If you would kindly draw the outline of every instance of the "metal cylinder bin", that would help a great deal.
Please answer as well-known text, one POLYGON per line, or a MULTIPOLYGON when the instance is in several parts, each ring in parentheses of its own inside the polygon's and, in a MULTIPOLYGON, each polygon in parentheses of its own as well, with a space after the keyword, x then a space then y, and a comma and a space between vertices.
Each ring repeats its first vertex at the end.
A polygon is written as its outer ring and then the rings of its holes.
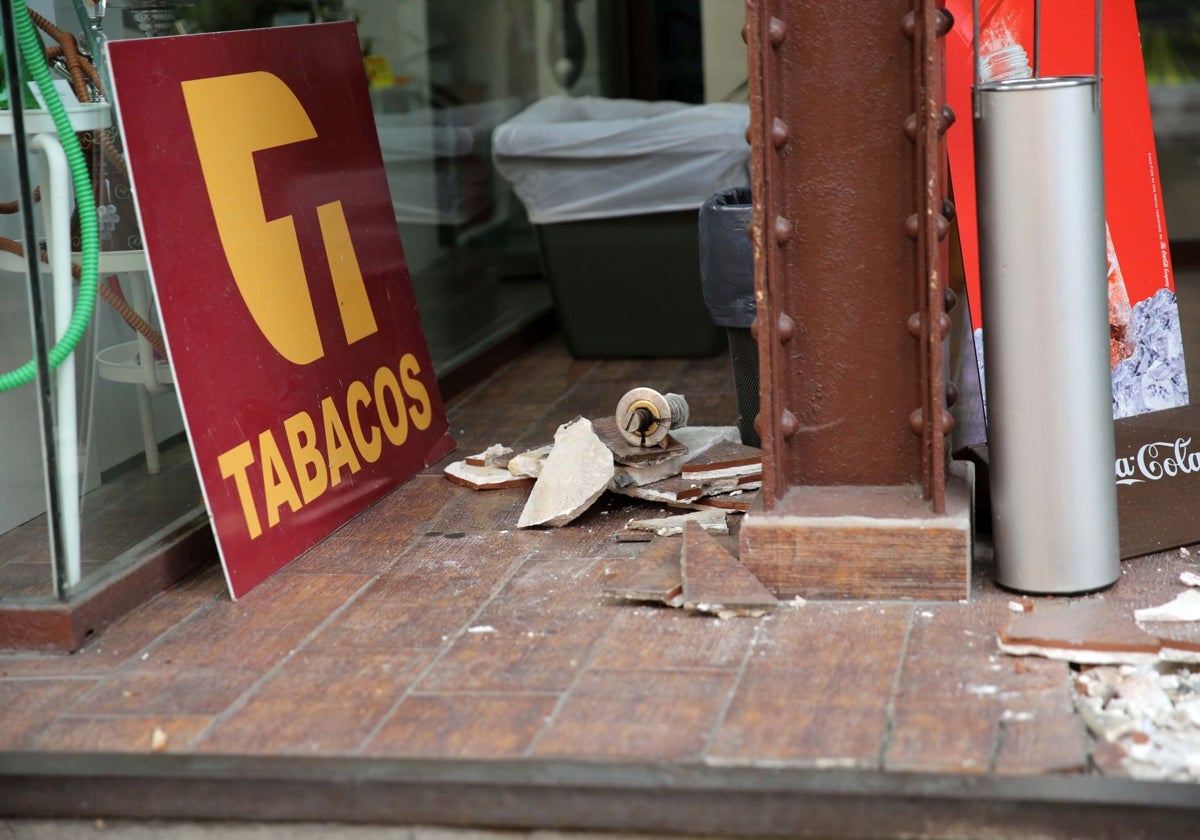
POLYGON ((1079 593, 1112 585, 1120 574, 1110 367, 1102 139, 1098 76, 1063 76, 976 83, 975 138, 986 399, 997 583, 1016 590, 1047 594, 1079 593))

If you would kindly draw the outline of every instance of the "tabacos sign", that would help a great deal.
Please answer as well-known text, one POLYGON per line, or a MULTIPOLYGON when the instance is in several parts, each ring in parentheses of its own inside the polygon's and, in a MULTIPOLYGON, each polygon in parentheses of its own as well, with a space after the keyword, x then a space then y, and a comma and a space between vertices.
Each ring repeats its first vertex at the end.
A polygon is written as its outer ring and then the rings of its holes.
POLYGON ((238 597, 400 483, 453 448, 414 301, 381 158, 354 24, 345 23, 110 43, 109 47, 116 97, 151 272, 188 433, 232 595, 238 597))

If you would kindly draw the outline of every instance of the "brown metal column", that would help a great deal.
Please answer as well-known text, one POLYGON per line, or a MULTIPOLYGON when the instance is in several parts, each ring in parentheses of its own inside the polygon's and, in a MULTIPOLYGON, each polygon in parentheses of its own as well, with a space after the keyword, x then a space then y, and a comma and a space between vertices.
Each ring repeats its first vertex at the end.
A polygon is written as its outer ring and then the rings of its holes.
POLYGON ((944 239, 948 227, 941 138, 954 116, 944 107, 941 39, 950 22, 935 0, 876 0, 868 5, 817 0, 747 0, 747 36, 749 51, 761 414, 757 420, 765 451, 762 508, 751 513, 742 527, 741 559, 780 594, 813 597, 966 597, 970 555, 969 483, 948 475, 945 436, 949 431, 942 348, 948 327, 944 239))

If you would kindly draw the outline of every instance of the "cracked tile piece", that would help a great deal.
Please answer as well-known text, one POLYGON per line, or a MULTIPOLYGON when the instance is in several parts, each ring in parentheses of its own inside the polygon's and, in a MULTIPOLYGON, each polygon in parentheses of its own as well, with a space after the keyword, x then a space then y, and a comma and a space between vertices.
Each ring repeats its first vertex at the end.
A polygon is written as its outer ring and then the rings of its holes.
POLYGON ((1157 658, 1161 647, 1159 639, 1142 630, 1119 604, 1103 599, 1092 598, 1064 604, 1040 604, 1030 611, 1012 615, 998 637, 1000 650, 1011 655, 1031 655, 1084 664, 1133 664, 1152 661, 1157 658))
POLYGON ((689 522, 685 528, 681 564, 683 579, 683 601, 686 608, 718 615, 760 615, 778 605, 778 601, 758 580, 753 574, 696 522, 689 522))
POLYGON ((592 421, 595 432, 611 451, 616 462, 623 465, 638 466, 648 466, 660 463, 686 453, 686 447, 670 434, 660 444, 649 447, 640 447, 629 444, 617 428, 615 418, 610 416, 592 421))
POLYGON ((722 442, 735 440, 738 435, 737 427, 727 426, 712 427, 685 427, 674 431, 672 436, 686 448, 686 452, 656 464, 639 466, 622 465, 614 477, 614 488, 634 486, 642 486, 677 476, 685 464, 702 455, 714 446, 722 442))
POLYGON ((477 490, 491 490, 531 486, 534 479, 521 476, 515 476, 507 469, 494 466, 474 466, 464 460, 450 463, 443 470, 445 477, 452 482, 477 490))
POLYGON ((725 478, 761 473, 762 457, 761 449, 743 444, 737 441, 725 441, 711 448, 701 456, 691 460, 681 470, 683 475, 694 480, 725 478))
POLYGON ((1171 601, 1157 606, 1135 610, 1134 616, 1138 621, 1155 622, 1191 622, 1200 621, 1200 590, 1190 589, 1181 593, 1171 601))
POLYGON ((605 594, 622 600, 661 603, 675 608, 682 605, 681 541, 664 538, 656 538, 632 560, 624 561, 620 567, 607 574, 602 589, 605 594))
POLYGON ((515 476, 524 476, 535 480, 540 474, 547 458, 553 447, 550 443, 541 447, 512 456, 508 461, 507 468, 510 473, 515 476))
POLYGON ((648 532, 661 537, 678 536, 683 534, 685 526, 690 522, 698 523, 707 533, 728 534, 729 530, 726 512, 719 510, 711 509, 707 510, 650 519, 631 520, 625 525, 626 530, 648 532))
POLYGON ((482 452, 476 455, 470 456, 465 459, 466 464, 476 467, 493 467, 506 468, 510 457, 513 455, 513 449, 497 442, 482 452))
POLYGON ((518 522, 518 528, 546 525, 558 527, 567 524, 589 508, 604 491, 613 477, 615 466, 612 452, 596 434, 590 421, 579 417, 559 427, 555 435, 554 445, 532 490, 518 522))

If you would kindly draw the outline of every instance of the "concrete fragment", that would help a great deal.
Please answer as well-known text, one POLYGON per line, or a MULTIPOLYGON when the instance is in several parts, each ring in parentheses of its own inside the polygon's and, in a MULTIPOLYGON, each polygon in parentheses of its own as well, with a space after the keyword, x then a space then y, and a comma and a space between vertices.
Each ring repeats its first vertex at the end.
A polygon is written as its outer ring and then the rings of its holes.
POLYGON ((682 604, 681 541, 655 537, 652 542, 632 560, 624 561, 611 571, 606 571, 606 576, 602 589, 606 595, 623 600, 661 603, 675 608, 682 604))
POLYGON ((541 447, 512 456, 509 460, 507 466, 508 471, 515 476, 522 476, 535 479, 540 475, 546 459, 549 455, 553 447, 550 443, 541 447))
POLYGON ((498 443, 489 447, 483 452, 476 455, 470 456, 465 459, 466 464, 477 467, 491 467, 506 468, 509 457, 514 453, 511 448, 498 443))
POLYGON ((625 527, 627 531, 646 532, 662 537, 682 535, 687 524, 694 522, 710 533, 729 534, 726 512, 718 510, 711 509, 663 517, 639 520, 630 520, 625 527))
POLYGON ((1200 574, 1188 571, 1185 571, 1180 574, 1180 581, 1186 585, 1196 587, 1200 587, 1200 574))
POLYGON ((613 453, 596 434, 590 421, 579 417, 559 427, 556 433, 553 447, 532 490, 518 522, 518 528, 546 525, 558 527, 569 523, 590 507, 606 489, 614 474, 613 453))
POLYGON ((533 480, 527 477, 513 476, 507 469, 493 466, 473 466, 464 460, 453 462, 446 466, 443 471, 448 480, 475 490, 492 490, 516 487, 526 487, 533 484, 533 480))
POLYGON ((759 582, 756 577, 697 522, 689 522, 685 528, 681 566, 683 578, 683 601, 686 608, 723 617, 731 615, 759 616, 778 605, 778 599, 759 582))
POLYGON ((760 449, 745 445, 737 441, 726 441, 711 448, 701 456, 691 460, 681 471, 684 476, 697 480, 727 478, 761 473, 762 454, 760 449))
POLYGON ((1136 610, 1134 616, 1138 621, 1155 622, 1189 622, 1200 621, 1200 590, 1190 589, 1184 591, 1171 601, 1157 606, 1136 610))

